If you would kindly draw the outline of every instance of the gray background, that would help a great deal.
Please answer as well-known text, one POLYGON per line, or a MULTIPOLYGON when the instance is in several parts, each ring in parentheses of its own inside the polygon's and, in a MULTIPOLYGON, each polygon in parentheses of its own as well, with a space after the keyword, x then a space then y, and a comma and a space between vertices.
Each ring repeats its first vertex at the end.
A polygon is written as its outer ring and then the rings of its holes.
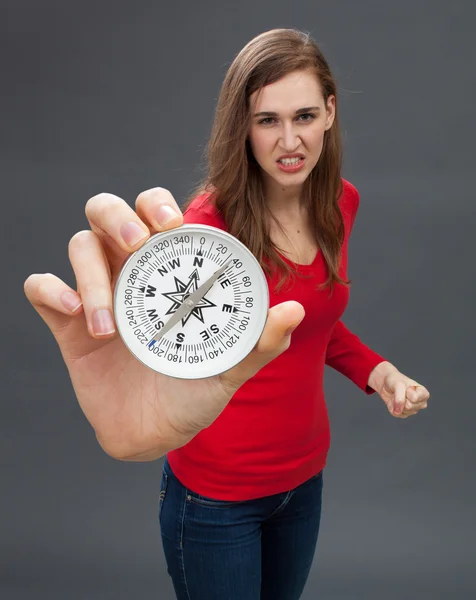
POLYGON ((73 233, 88 226, 83 207, 90 196, 105 191, 117 194, 133 206, 139 192, 158 185, 170 189, 180 204, 200 176, 201 152, 206 142, 221 81, 231 60, 247 41, 264 30, 285 25, 310 31, 327 56, 338 82, 346 153, 343 174, 361 190, 361 207, 350 243, 349 276, 355 280, 344 321, 361 339, 431 391, 430 408, 406 420, 391 418, 377 394, 369 398, 340 374, 328 368, 325 383, 332 428, 332 444, 325 476, 323 519, 317 553, 303 600, 469 599, 476 597, 474 397, 475 281, 473 267, 476 207, 471 170, 474 162, 475 50, 475 4, 470 1, 354 1, 240 2, 39 2, 14 0, 0 3, 2 217, 0 221, 3 263, 2 330, 0 597, 9 600, 174 598, 160 542, 157 507, 162 460, 144 464, 116 462, 102 452, 77 403, 56 342, 23 294, 23 283, 30 273, 53 272, 75 287, 66 247, 73 233))

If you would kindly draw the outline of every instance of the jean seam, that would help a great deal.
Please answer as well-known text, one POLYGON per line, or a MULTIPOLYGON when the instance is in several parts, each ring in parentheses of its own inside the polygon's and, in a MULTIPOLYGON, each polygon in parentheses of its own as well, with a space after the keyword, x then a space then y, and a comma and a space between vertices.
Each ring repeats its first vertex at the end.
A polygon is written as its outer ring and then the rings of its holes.
POLYGON ((235 501, 223 501, 223 502, 198 498, 189 494, 189 490, 187 490, 188 497, 188 501, 200 506, 215 508, 228 508, 236 505, 239 501, 233 502, 235 501))
POLYGON ((191 600, 187 584, 186 576, 185 571, 184 561, 183 538, 183 534, 185 514, 186 506, 187 502, 186 491, 183 495, 183 503, 181 521, 180 540, 179 558, 182 575, 186 593, 188 600, 191 600))
POLYGON ((290 499, 293 494, 294 490, 290 490, 281 504, 269 515, 268 514, 268 518, 276 514, 277 512, 282 510, 286 506, 290 499))
POLYGON ((168 476, 166 472, 164 470, 164 485, 163 490, 160 491, 159 498, 159 523, 161 522, 161 518, 163 510, 163 505, 164 503, 168 485, 168 476))

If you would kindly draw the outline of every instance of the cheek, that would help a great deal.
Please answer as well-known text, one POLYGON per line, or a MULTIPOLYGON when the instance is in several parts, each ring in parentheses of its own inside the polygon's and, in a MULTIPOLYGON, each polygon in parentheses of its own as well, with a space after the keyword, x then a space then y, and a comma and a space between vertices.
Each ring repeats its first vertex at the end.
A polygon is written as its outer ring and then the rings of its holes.
POLYGON ((249 136, 249 140, 251 149, 253 153, 257 158, 267 153, 272 145, 272 143, 268 136, 261 134, 254 133, 249 136))
POLYGON ((318 150, 322 149, 323 143, 324 141, 325 127, 324 125, 320 125, 313 130, 314 131, 309 131, 305 138, 305 143, 310 147, 314 149, 318 150))

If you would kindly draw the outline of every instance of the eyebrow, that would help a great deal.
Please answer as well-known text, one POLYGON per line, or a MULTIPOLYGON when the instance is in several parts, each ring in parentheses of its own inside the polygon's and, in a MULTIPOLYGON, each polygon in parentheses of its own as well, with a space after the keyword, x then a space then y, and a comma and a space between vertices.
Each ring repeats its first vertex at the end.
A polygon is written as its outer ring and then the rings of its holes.
MULTIPOLYGON (((301 108, 295 111, 295 114, 300 114, 308 112, 314 110, 320 110, 320 107, 315 106, 313 107, 309 107, 301 108)), ((254 114, 254 117, 267 116, 274 116, 272 117, 278 116, 278 113, 274 112, 266 111, 265 111, 254 114)))

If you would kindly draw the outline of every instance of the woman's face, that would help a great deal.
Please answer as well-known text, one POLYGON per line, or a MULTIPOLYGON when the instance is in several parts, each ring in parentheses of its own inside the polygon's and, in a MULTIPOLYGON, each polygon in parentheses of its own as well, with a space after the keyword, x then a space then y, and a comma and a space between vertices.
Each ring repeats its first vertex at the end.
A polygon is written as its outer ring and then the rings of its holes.
POLYGON ((256 91, 250 96, 251 122, 248 139, 254 156, 261 168, 269 191, 273 191, 278 185, 281 190, 298 191, 318 161, 322 151, 324 136, 324 132, 332 126, 335 114, 335 96, 330 96, 326 106, 316 74, 307 70, 293 71, 279 80, 256 91), (299 154, 299 164, 285 165, 278 159, 287 154, 299 154))

